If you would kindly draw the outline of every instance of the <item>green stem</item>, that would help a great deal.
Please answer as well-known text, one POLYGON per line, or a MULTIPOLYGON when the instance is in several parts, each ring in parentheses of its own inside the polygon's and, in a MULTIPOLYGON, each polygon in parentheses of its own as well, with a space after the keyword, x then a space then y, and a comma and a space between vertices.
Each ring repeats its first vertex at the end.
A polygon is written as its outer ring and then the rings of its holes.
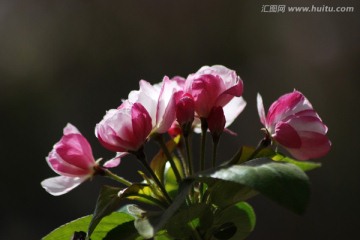
POLYGON ((110 178, 123 184, 129 187, 130 186, 133 184, 129 181, 113 173, 110 170, 106 169, 102 169, 104 170, 104 174, 105 176, 110 178))
POLYGON ((205 168, 205 150, 206 138, 206 134, 208 126, 207 122, 205 118, 201 118, 201 131, 202 129, 201 136, 201 144, 200 161, 200 171, 203 171, 205 168))
POLYGON ((218 148, 219 138, 217 137, 213 137, 213 146, 212 161, 212 167, 215 168, 216 164, 217 148, 218 148))
POLYGON ((197 229, 192 226, 193 232, 192 230, 193 239, 196 240, 202 240, 202 238, 199 233, 197 229))
POLYGON ((150 167, 146 160, 146 157, 143 151, 143 148, 142 148, 135 152, 130 152, 135 155, 142 164, 150 174, 153 179, 157 185, 168 202, 170 204, 173 202, 165 189, 164 185, 161 183, 159 179, 154 172, 150 167))
POLYGON ((186 157, 187 159, 188 171, 190 177, 193 173, 193 165, 191 155, 191 151, 189 143, 189 134, 188 136, 184 137, 186 152, 186 157))
POLYGON ((162 149, 168 160, 169 161, 174 173, 178 184, 181 182, 181 177, 177 167, 166 145, 162 136, 160 134, 156 139, 162 149))
POLYGON ((271 138, 267 136, 265 136, 259 143, 256 148, 255 150, 248 159, 249 160, 250 160, 257 156, 260 151, 267 147, 271 145, 271 138))

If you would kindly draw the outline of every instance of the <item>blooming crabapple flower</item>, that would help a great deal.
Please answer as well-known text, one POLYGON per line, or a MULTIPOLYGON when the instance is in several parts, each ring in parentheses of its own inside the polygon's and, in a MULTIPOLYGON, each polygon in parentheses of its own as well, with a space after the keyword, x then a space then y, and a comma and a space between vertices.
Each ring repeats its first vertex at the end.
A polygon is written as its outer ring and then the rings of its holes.
POLYGON ((312 105, 304 95, 298 91, 295 90, 291 93, 289 93, 282 96, 270 106, 268 113, 266 117, 261 96, 258 93, 257 100, 257 106, 260 119, 273 139, 279 144, 289 151, 294 157, 300 160, 305 160, 322 157, 328 153, 330 149, 331 143, 326 135, 328 128, 322 121, 318 115, 313 109, 312 105))
POLYGON ((120 152, 117 157, 125 152, 134 151, 139 150, 146 140, 152 128, 151 119, 147 110, 139 103, 132 103, 125 101, 116 109, 112 109, 108 111, 101 122, 96 125, 95 134, 104 147, 111 151, 120 152))
POLYGON ((175 109, 176 101, 174 95, 177 92, 182 90, 182 86, 184 81, 181 77, 176 77, 170 80, 166 75, 162 82, 157 84, 152 85, 148 82, 144 80, 139 81, 140 89, 136 91, 131 91, 128 97, 128 101, 132 103, 139 103, 143 105, 150 115, 152 128, 152 133, 165 133, 170 127, 173 123, 175 119, 176 115, 175 109))
POLYGON ((46 159, 46 160, 49 165, 59 176, 46 179, 41 182, 42 187, 48 192, 54 196, 58 196, 66 193, 73 189, 86 180, 92 177, 95 173, 95 169, 98 165, 95 161, 92 152, 91 146, 84 136, 80 133, 76 127, 70 124, 67 124, 63 131, 63 137, 56 143, 46 159))
POLYGON ((215 65, 210 67, 208 66, 204 66, 195 73, 189 75, 185 82, 184 91, 192 95, 195 103, 195 110, 197 114, 200 118, 207 118, 209 114, 213 107, 219 106, 223 107, 231 101, 235 97, 241 97, 243 90, 243 83, 239 76, 236 73, 236 72, 225 67, 220 65, 215 65))

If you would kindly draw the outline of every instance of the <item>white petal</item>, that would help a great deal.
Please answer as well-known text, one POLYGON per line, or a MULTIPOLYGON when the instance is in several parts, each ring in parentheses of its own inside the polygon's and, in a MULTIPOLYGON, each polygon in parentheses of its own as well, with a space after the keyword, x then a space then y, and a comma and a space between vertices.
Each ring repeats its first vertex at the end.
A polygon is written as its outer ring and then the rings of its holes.
POLYGON ((265 126, 266 126, 266 119, 264 107, 262 98, 260 94, 258 92, 257 97, 257 106, 258 112, 260 119, 261 123, 265 126))
POLYGON ((67 123, 67 124, 63 130, 63 134, 65 135, 74 134, 80 134, 79 130, 73 125, 71 123, 67 123))
POLYGON ((79 177, 58 176, 56 177, 46 179, 41 182, 42 187, 49 193, 55 196, 59 196, 64 194, 70 191, 76 187, 89 178, 89 176, 79 177))
POLYGON ((226 121, 225 128, 226 128, 234 122, 234 121, 238 116, 244 109, 246 105, 246 101, 242 98, 244 97, 234 97, 230 102, 223 107, 223 109, 226 121))

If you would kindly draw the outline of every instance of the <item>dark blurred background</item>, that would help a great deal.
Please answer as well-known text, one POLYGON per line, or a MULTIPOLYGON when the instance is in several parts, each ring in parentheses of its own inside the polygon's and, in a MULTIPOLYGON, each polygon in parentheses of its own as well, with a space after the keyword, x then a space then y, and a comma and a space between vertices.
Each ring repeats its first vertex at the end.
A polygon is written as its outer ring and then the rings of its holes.
MULTIPOLYGON (((237 71, 243 80, 245 87, 244 97, 248 103, 246 109, 230 128, 238 133, 237 137, 225 136, 220 143, 221 160, 228 159, 241 144, 255 145, 262 136, 256 109, 256 92, 262 93, 266 108, 281 95, 296 88, 308 97, 329 128, 329 136, 333 144, 330 154, 320 160, 324 166, 309 173, 312 186, 312 197, 306 213, 301 217, 260 196, 251 201, 257 215, 257 227, 249 239, 253 240, 266 239, 353 239, 359 232, 360 197, 359 120, 360 7, 358 1, 247 1, 173 1, 148 0, 130 1, 49 1, 1 0, 0 5, 0 123, 1 183, 1 212, 0 239, 39 239, 55 228, 71 220, 92 213, 99 189, 104 180, 97 178, 82 185, 64 196, 54 197, 45 192, 40 185, 41 180, 55 175, 46 164, 45 157, 62 135, 62 128, 69 122, 77 126, 92 144, 95 157, 109 158, 114 155, 102 148, 94 135, 94 127, 102 118, 106 110, 117 107, 130 90, 138 89, 138 81, 143 78, 153 83, 161 81, 163 76, 187 75, 196 71, 203 65, 221 64, 237 71), (262 6, 268 4, 295 6, 348 6, 356 8, 353 13, 261 13, 262 6)), ((136 179, 136 171, 139 167, 134 158, 127 156, 116 171, 132 180, 136 179)), ((155 146, 150 146, 146 148, 151 154, 155 146)))

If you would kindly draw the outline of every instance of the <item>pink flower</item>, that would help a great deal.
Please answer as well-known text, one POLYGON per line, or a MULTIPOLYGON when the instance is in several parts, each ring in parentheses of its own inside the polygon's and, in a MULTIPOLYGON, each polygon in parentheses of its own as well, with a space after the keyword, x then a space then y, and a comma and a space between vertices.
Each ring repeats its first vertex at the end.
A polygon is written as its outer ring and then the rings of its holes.
POLYGON ((73 189, 86 180, 92 177, 97 166, 93 156, 91 146, 83 135, 79 132, 77 128, 70 124, 67 124, 63 131, 64 134, 60 141, 56 143, 46 159, 46 160, 49 165, 59 176, 46 179, 41 182, 42 187, 51 194, 56 196, 64 194, 73 189))
POLYGON ((264 125, 274 141, 281 145, 291 153, 296 158, 300 160, 305 160, 322 157, 328 153, 330 149, 331 143, 326 135, 328 129, 314 110, 311 104, 301 92, 295 90, 291 93, 289 93, 282 96, 270 106, 267 116, 265 114, 263 103, 259 93, 257 97, 257 105, 260 118, 261 121, 264 125))
POLYGON ((195 110, 198 116, 202 118, 207 118, 212 108, 218 106, 223 107, 231 101, 235 97, 241 97, 243 90, 243 83, 239 76, 236 73, 236 72, 225 67, 220 65, 216 65, 209 67, 210 66, 205 66, 201 68, 194 74, 190 74, 186 80, 184 88, 185 92, 192 95, 195 103, 195 110))
POLYGON ((101 122, 96 125, 95 133, 101 144, 106 148, 112 151, 123 153, 124 152, 135 151, 139 150, 146 140, 152 128, 151 119, 147 110, 139 103, 131 103, 126 101, 116 109, 112 109, 108 111, 101 122))
POLYGON ((150 115, 152 128, 151 133, 165 133, 171 126, 175 120, 176 116, 175 107, 176 103, 175 96, 174 96, 178 91, 182 91, 182 86, 184 83, 184 79, 177 77, 170 79, 165 75, 162 82, 157 84, 152 85, 148 82, 144 80, 139 81, 140 89, 136 91, 131 91, 128 97, 128 101, 132 103, 139 103, 143 105, 150 115))

